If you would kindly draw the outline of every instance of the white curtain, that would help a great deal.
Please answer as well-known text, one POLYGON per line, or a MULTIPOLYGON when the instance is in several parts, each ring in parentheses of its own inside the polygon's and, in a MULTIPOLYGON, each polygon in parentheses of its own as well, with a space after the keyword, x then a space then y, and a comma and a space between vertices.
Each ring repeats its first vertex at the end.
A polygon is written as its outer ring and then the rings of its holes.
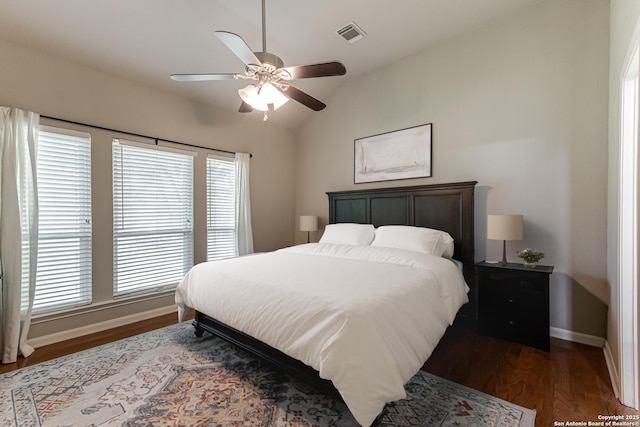
POLYGON ((38 212, 36 170, 36 155, 39 121, 39 114, 8 107, 0 107, 0 289, 0 347, 3 363, 14 363, 19 353, 26 357, 34 351, 27 343, 35 288, 38 242, 38 212))
POLYGON ((235 175, 236 191, 235 197, 236 217, 237 246, 238 256, 254 253, 251 219, 250 195, 249 184, 250 154, 242 153, 236 153, 235 157, 236 169, 235 175))

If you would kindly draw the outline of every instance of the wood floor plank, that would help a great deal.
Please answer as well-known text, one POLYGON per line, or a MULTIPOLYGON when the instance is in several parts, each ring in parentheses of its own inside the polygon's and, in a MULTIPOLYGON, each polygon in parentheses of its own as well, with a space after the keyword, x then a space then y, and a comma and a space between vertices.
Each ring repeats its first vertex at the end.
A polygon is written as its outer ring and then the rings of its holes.
MULTIPOLYGON (((550 352, 502 340, 482 336, 467 327, 454 325, 447 332, 422 369, 449 380, 528 408, 536 409, 536 427, 554 426, 554 422, 581 421, 598 421, 598 415, 638 415, 638 412, 619 403, 613 392, 602 349, 552 338, 550 352)), ((0 373, 8 372, 58 357, 176 323, 177 316, 172 314, 39 348, 27 359, 21 357, 16 363, 0 366, 0 373)))

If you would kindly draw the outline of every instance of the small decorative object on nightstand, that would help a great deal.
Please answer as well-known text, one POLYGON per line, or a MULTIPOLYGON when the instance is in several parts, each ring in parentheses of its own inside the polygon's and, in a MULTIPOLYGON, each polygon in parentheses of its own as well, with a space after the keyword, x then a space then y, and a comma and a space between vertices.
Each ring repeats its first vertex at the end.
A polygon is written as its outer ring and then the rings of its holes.
POLYGON ((476 264, 478 311, 478 326, 481 334, 492 336, 517 342, 547 351, 550 349, 549 320, 549 278, 554 266, 547 266, 537 265, 533 267, 526 267, 522 264, 510 263, 504 265, 481 262, 476 264))
POLYGON ((539 261, 545 257, 545 253, 539 250, 530 248, 525 249, 517 252, 517 256, 523 260, 525 267, 534 267, 539 261))

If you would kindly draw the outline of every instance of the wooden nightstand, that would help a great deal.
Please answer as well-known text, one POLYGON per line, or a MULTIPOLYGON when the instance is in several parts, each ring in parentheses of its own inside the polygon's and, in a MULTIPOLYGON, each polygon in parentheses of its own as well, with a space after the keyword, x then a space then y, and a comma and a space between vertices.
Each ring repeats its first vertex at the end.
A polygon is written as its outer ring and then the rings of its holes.
POLYGON ((521 343, 547 351, 550 349, 549 320, 549 277, 553 270, 553 266, 546 266, 526 267, 522 264, 508 263, 504 265, 481 262, 476 264, 477 291, 478 305, 478 324, 480 333, 521 343))

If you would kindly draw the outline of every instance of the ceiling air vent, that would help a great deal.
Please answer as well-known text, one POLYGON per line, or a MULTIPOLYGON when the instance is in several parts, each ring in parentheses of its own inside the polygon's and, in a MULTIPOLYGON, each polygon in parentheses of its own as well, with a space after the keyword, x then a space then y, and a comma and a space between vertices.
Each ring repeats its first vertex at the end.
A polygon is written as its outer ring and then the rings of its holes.
POLYGON ((353 22, 350 22, 344 26, 336 31, 337 34, 348 42, 353 43, 363 38, 367 34, 353 22))

